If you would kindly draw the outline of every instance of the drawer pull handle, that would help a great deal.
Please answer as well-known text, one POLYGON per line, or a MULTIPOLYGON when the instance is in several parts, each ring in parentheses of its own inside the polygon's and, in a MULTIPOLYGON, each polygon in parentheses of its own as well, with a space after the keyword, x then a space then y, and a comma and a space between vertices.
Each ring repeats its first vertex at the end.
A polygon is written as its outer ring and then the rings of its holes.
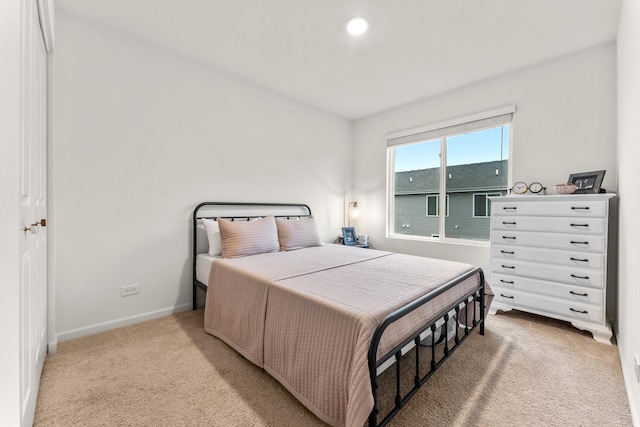
POLYGON ((501 265, 502 268, 515 269, 515 266, 513 266, 501 265))
POLYGON ((584 314, 588 314, 588 311, 586 310, 577 310, 573 308, 570 308, 571 311, 578 313, 584 314))
POLYGON ((514 299, 514 296, 504 295, 505 294, 501 294, 500 293, 501 297, 510 299, 514 299))
POLYGON ((503 239, 507 239, 516 240, 516 237, 514 236, 502 236, 503 239))
POLYGON ((583 262, 587 262, 590 260, 586 259, 579 259, 572 257, 570 257, 571 262, 572 261, 583 262))
POLYGON ((503 223, 502 221, 503 225, 516 225, 516 222, 511 222, 503 221, 503 223))
POLYGON ((570 294, 577 296, 587 297, 588 295, 588 293, 579 293, 572 291, 570 291, 570 294))
POLYGON ((589 224, 575 224, 573 223, 569 225, 572 227, 589 227, 589 224))
POLYGON ((515 253, 516 252, 510 251, 501 250, 500 252, 504 254, 514 255, 515 253))
POLYGON ((590 243, 587 241, 570 241, 571 244, 578 244, 587 245, 590 243))
POLYGON ((500 278, 500 282, 508 284, 514 284, 514 281, 509 281, 501 279, 500 278))
POLYGON ((503 210, 517 210, 517 207, 510 207, 507 206, 503 207, 503 210))
POLYGON ((590 207, 571 207, 572 210, 590 210, 590 207))
POLYGON ((579 279, 583 279, 588 280, 589 278, 589 276, 582 276, 571 274, 571 277, 579 279))

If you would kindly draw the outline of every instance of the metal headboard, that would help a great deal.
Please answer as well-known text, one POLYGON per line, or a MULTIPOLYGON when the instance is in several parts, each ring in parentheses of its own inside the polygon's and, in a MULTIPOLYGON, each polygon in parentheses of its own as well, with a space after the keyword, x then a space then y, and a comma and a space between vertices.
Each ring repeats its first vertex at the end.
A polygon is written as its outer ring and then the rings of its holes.
POLYGON ((284 218, 304 218, 312 216, 311 210, 309 206, 305 204, 293 203, 259 203, 237 202, 203 202, 195 207, 192 220, 193 234, 192 261, 193 272, 193 309, 195 310, 197 305, 196 296, 197 288, 201 288, 206 293, 207 285, 197 280, 196 275, 196 260, 198 244, 198 235, 197 231, 198 221, 204 218, 215 220, 219 218, 234 220, 249 220, 266 216, 271 214, 275 217, 284 218))

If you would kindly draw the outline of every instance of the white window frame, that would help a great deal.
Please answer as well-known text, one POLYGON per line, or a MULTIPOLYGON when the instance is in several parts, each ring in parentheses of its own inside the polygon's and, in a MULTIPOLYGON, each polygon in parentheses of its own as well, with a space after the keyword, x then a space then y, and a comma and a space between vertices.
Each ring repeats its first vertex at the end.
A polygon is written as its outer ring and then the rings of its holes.
MULTIPOLYGON (((513 144, 514 114, 517 110, 515 104, 449 120, 442 121, 419 127, 387 134, 387 198, 386 237, 410 240, 420 240, 437 241, 456 244, 468 244, 480 246, 488 246, 490 242, 470 239, 448 238, 440 235, 445 228, 445 219, 448 214, 442 215, 444 208, 439 204, 440 209, 439 232, 432 237, 411 235, 396 233, 394 229, 395 210, 395 147, 430 140, 440 139, 442 145, 441 150, 440 168, 441 172, 440 187, 440 195, 444 194, 448 197, 446 193, 446 138, 453 136, 501 126, 509 125, 509 158, 512 158, 513 144)), ((512 179, 512 167, 508 167, 507 187, 511 187, 512 179)))

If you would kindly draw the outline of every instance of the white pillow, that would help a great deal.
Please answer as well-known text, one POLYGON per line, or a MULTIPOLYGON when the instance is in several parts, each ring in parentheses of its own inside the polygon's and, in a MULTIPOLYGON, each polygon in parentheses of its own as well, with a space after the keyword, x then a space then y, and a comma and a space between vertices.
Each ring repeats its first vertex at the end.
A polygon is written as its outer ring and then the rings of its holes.
POLYGON ((207 236, 209 243, 209 249, 208 253, 212 256, 220 256, 222 253, 222 248, 221 237, 218 222, 210 219, 203 218, 202 222, 205 228, 207 236))

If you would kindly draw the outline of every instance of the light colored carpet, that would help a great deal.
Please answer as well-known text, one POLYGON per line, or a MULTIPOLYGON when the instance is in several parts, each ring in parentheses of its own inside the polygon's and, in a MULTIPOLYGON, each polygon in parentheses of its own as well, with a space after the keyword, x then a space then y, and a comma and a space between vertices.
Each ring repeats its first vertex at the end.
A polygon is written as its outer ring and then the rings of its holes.
MULTIPOLYGON (((203 310, 196 310, 58 344, 58 353, 46 358, 36 410, 34 426, 320 426, 324 425, 265 372, 244 359, 222 342, 203 331, 203 310)), ((389 424, 397 426, 632 426, 631 418, 625 393, 617 347, 596 343, 588 333, 579 331, 564 323, 524 313, 512 312, 488 317, 485 337, 474 332, 389 424)))

